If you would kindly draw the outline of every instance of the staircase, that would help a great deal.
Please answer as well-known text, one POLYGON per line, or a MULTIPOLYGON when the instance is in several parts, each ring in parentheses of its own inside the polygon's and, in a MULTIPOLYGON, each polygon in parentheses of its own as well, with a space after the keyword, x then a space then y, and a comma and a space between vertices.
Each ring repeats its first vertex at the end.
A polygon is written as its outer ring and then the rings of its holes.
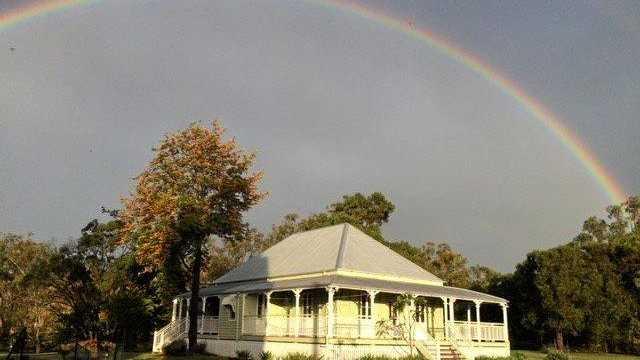
POLYGON ((461 353, 457 351, 451 343, 446 341, 441 341, 439 345, 440 349, 440 359, 443 360, 469 360, 464 357, 461 353))
POLYGON ((439 340, 434 338, 428 334, 422 334, 425 338, 416 341, 415 346, 419 353, 426 358, 432 360, 473 360, 473 358, 465 357, 458 349, 456 344, 447 340, 439 340))
POLYGON ((157 353, 162 352, 162 348, 166 345, 177 339, 185 337, 188 329, 188 318, 185 318, 171 322, 160 330, 154 331, 154 337, 152 351, 157 353))

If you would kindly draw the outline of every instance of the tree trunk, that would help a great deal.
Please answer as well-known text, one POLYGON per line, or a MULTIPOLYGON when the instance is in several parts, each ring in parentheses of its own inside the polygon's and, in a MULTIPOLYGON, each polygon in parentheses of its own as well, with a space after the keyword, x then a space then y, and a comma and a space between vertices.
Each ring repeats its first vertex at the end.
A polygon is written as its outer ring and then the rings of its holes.
POLYGON ((189 313, 188 346, 190 352, 197 342, 197 329, 199 310, 198 302, 200 283, 200 276, 202 264, 202 239, 196 239, 194 242, 195 249, 194 254, 194 259, 192 269, 191 296, 190 300, 189 313))
POLYGON ((565 349, 564 344, 563 334, 562 329, 558 328, 556 330, 555 337, 555 341, 556 349, 559 351, 563 351, 563 353, 565 349))
POLYGON ((35 338, 34 337, 35 346, 35 350, 36 354, 39 354, 41 350, 40 345, 40 337, 39 335, 40 331, 39 327, 36 327, 35 338))

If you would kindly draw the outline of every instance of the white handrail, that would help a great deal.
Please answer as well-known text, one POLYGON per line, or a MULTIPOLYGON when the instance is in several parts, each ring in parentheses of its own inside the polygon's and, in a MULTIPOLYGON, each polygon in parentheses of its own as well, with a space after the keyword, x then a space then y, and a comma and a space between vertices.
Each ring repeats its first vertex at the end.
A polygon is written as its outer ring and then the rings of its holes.
POLYGON ((162 328, 154 332, 153 351, 156 352, 161 352, 163 347, 167 344, 185 335, 188 328, 188 318, 184 318, 171 322, 162 328))
MULTIPOLYGON (((414 337, 417 341, 415 342, 420 342, 424 344, 426 351, 432 356, 434 360, 441 360, 441 349, 440 342, 435 338, 427 331, 420 331, 420 335, 423 335, 425 338, 421 340, 417 338, 417 328, 414 337), (429 349, 433 347, 433 351, 429 349)), ((427 354, 422 354, 425 355, 427 354)))
POLYGON ((462 337, 459 333, 457 328, 453 322, 447 322, 446 325, 449 335, 448 339, 451 343, 454 349, 463 355, 465 358, 472 359, 474 358, 473 354, 469 353, 468 347, 472 346, 472 343, 468 342, 461 341, 462 337))
POLYGON ((499 323, 479 322, 454 321, 453 323, 462 339, 469 341, 472 340, 479 340, 485 342, 498 342, 505 341, 504 324, 499 323))

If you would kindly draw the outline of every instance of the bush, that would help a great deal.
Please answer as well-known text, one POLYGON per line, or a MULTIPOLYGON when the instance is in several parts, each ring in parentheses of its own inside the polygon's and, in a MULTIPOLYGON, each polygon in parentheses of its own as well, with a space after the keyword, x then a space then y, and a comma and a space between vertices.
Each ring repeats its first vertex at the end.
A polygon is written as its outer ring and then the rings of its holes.
POLYGON ((66 348, 60 347, 58 350, 58 354, 60 355, 63 360, 66 360, 66 358, 70 353, 71 352, 70 350, 66 348))
POLYGON ((239 360, 253 360, 253 358, 252 354, 248 351, 243 350, 241 351, 237 351, 236 354, 236 358, 239 360))
POLYGON ((198 354, 204 354, 205 352, 206 344, 204 343, 196 343, 190 350, 190 352, 198 354))
POLYGON ((162 351, 164 355, 182 355, 186 354, 187 348, 186 341, 183 339, 177 339, 166 345, 162 348, 162 351))
POLYGON ((526 359, 524 354, 515 352, 508 357, 500 357, 480 356, 476 357, 475 360, 524 360, 526 359))
POLYGON ((394 358, 384 355, 374 355, 370 354, 362 357, 357 360, 422 360, 426 359, 422 356, 418 354, 411 356, 412 355, 408 355, 398 358, 394 358))
POLYGON ((262 360, 275 360, 275 358, 272 353, 268 351, 264 351, 259 354, 259 359, 262 360))
POLYGON ((321 360, 322 358, 321 356, 304 354, 304 353, 297 352, 295 353, 290 353, 283 357, 282 356, 282 360, 321 360))
POLYGON ((554 350, 549 350, 545 358, 545 360, 569 360, 569 356, 565 353, 560 351, 554 350))

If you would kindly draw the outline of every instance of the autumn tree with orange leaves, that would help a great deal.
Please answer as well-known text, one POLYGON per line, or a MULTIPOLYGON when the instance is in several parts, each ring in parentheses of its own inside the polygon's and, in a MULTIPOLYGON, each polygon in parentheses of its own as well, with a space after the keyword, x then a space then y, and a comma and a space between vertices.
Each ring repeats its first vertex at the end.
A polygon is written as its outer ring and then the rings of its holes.
MULTIPOLYGON (((234 139, 224 140, 224 129, 217 121, 210 127, 195 123, 183 130, 165 137, 158 147, 153 149, 155 156, 141 174, 136 178, 137 184, 135 191, 130 197, 123 200, 123 209, 120 214, 123 222, 122 241, 134 246, 140 261, 151 266, 159 267, 179 248, 178 255, 188 267, 191 274, 191 304, 198 304, 201 270, 207 258, 207 241, 214 237, 227 241, 232 241, 249 228, 243 220, 243 214, 263 199, 266 194, 257 189, 262 177, 262 172, 252 172, 255 154, 242 150, 234 139)), ((191 345, 196 343, 198 306, 191 306, 189 310, 189 323, 188 338, 191 345)))

